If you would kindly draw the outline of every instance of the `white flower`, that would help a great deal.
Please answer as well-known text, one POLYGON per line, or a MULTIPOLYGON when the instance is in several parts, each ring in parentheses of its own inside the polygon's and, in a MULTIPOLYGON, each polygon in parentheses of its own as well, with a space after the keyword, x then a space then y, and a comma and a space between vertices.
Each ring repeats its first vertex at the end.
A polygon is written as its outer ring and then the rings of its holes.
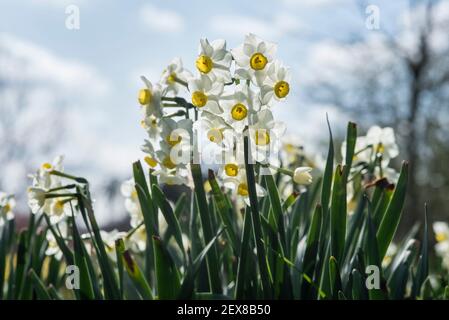
POLYGON ((42 164, 35 174, 31 175, 33 187, 41 188, 46 190, 59 187, 61 186, 61 178, 57 176, 51 174, 52 171, 56 171, 63 172, 63 161, 64 157, 61 155, 55 158, 51 163, 47 162, 42 164))
POLYGON ((138 100, 140 104, 144 107, 144 112, 145 118, 153 115, 159 118, 162 116, 162 104, 161 100, 162 92, 162 88, 157 84, 153 86, 149 80, 143 76, 141 76, 141 80, 145 83, 146 88, 140 90, 138 96, 138 100))
MULTIPOLYGON (((389 127, 381 128, 378 126, 373 126, 368 131, 366 136, 358 137, 356 143, 354 161, 359 162, 365 162, 369 163, 375 160, 375 154, 382 154, 382 167, 387 167, 389 160, 395 158, 399 154, 399 150, 395 140, 394 130, 389 127)), ((346 152, 346 142, 343 142, 341 150, 344 159, 346 152)))
POLYGON ((294 170, 293 181, 298 184, 301 185, 310 185, 312 182, 312 175, 309 173, 313 170, 312 169, 311 167, 299 167, 294 170))
POLYGON ((273 99, 279 101, 285 98, 289 94, 290 90, 290 73, 288 69, 280 64, 277 60, 269 65, 266 76, 263 80, 259 85, 261 87, 260 94, 261 101, 262 105, 267 105, 271 103, 273 99))
POLYGON ((223 111, 219 104, 220 95, 222 94, 224 86, 223 83, 218 81, 214 82, 207 76, 200 76, 199 78, 191 79, 188 84, 191 95, 191 101, 193 105, 199 109, 211 112, 217 114, 223 113, 223 111))
MULTIPOLYGON (((243 166, 239 166, 237 172, 235 176, 232 174, 223 180, 225 187, 231 189, 235 195, 239 198, 244 200, 247 205, 250 205, 248 184, 246 175, 246 171, 243 166)), ((257 197, 264 197, 266 194, 266 190, 256 182, 256 193, 257 197)), ((224 171, 226 172, 226 168, 224 171)))
POLYGON ((121 192, 125 199, 125 207, 126 211, 130 214, 131 219, 130 224, 133 228, 135 227, 143 221, 143 217, 139 201, 135 187, 135 182, 133 178, 124 181, 121 186, 121 192))
POLYGON ((226 49, 226 44, 225 40, 220 39, 212 41, 211 43, 206 39, 201 39, 199 49, 199 55, 196 61, 196 66, 199 72, 203 75, 205 75, 213 81, 219 80, 218 81, 226 83, 231 82, 230 65, 231 67, 232 58, 231 54, 226 49))
POLYGON ((187 70, 183 68, 182 60, 178 57, 173 59, 170 63, 164 70, 162 74, 161 81, 160 81, 163 86, 166 86, 166 92, 172 92, 175 96, 183 86, 178 82, 187 82, 193 75, 187 70))
POLYGON ((74 200, 68 199, 54 198, 52 199, 47 200, 49 208, 45 213, 48 213, 50 217, 50 220, 52 224, 56 224, 67 216, 71 216, 72 214, 72 210, 69 202, 74 200))
MULTIPOLYGON (((45 252, 45 255, 50 256, 54 256, 57 260, 61 260, 63 254, 51 230, 47 228, 46 237, 46 238, 48 245, 45 252)), ((59 232, 59 236, 64 239, 66 239, 68 234, 68 226, 66 222, 62 221, 56 225, 53 225, 57 232, 59 232)))
POLYGON ((46 202, 46 197, 45 199, 46 192, 44 189, 36 187, 29 187, 27 190, 28 201, 28 205, 34 214, 40 211, 44 206, 46 202))
POLYGON ((6 220, 10 220, 14 218, 14 215, 13 210, 16 204, 14 197, 3 192, 0 192, 0 226, 4 224, 6 220))
POLYGON ((159 137, 161 131, 160 122, 160 118, 157 117, 153 115, 150 115, 146 117, 141 122, 142 127, 146 130, 150 139, 155 140, 159 137))
MULTIPOLYGON (((143 225, 138 228, 139 229, 133 230, 131 235, 126 237, 125 240, 125 246, 134 252, 138 253, 140 252, 144 252, 146 247, 147 237, 146 230, 144 225, 143 225)), ((162 215, 157 215, 160 216, 162 215)))
POLYGON ((251 140, 251 149, 254 159, 257 161, 263 162, 269 159, 272 155, 277 153, 281 147, 280 139, 283 135, 285 133, 286 127, 283 122, 275 121, 271 111, 267 109, 264 109, 257 113, 255 117, 255 123, 249 127, 249 129, 251 140))
POLYGON ((274 55, 276 54, 277 46, 272 43, 263 41, 253 34, 247 34, 244 43, 231 51, 236 63, 239 68, 235 72, 238 77, 248 80, 252 80, 256 83, 261 83, 266 75, 265 70, 268 64, 274 61, 274 55))
POLYGON ((224 98, 220 101, 220 105, 224 108, 224 112, 222 115, 225 121, 230 125, 231 125, 236 132, 241 133, 245 127, 249 125, 249 118, 254 116, 256 112, 260 109, 260 104, 258 100, 253 97, 254 93, 245 85, 239 85, 235 87, 235 92, 231 95, 224 98))
POLYGON ((195 128, 200 135, 204 135, 207 140, 217 145, 227 147, 229 148, 232 145, 233 133, 232 127, 225 122, 223 118, 212 113, 205 111, 201 113, 201 119, 195 123, 195 128))
POLYGON ((105 246, 106 252, 112 261, 116 261, 117 259, 116 254, 116 250, 115 241, 126 236, 126 232, 121 232, 116 229, 113 230, 108 232, 103 230, 100 230, 100 234, 102 239, 105 246))
POLYGON ((449 271, 449 225, 444 222, 433 222, 433 229, 435 234, 435 238, 437 242, 435 246, 435 250, 437 255, 442 258, 443 266, 449 271))
POLYGON ((161 130, 161 136, 162 138, 161 145, 164 145, 170 148, 180 144, 185 144, 190 145, 190 141, 192 132, 192 120, 188 119, 182 119, 177 121, 172 118, 164 118, 160 120, 161 130))

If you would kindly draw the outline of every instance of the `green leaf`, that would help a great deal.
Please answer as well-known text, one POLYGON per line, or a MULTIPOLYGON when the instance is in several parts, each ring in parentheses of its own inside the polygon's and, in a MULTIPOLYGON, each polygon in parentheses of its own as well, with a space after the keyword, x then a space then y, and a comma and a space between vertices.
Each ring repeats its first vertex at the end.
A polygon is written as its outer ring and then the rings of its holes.
MULTIPOLYGON (((191 170, 195 188, 195 195, 197 200, 204 239, 205 243, 210 243, 213 238, 213 229, 207 201, 205 193, 201 167, 199 164, 191 163, 191 170)), ((206 258, 209 280, 209 284, 213 293, 222 294, 222 287, 220 278, 218 254, 214 242, 206 258)))
MULTIPOLYGON (((303 261, 301 265, 302 273, 306 275, 310 278, 313 278, 314 272, 316 267, 318 248, 319 250, 319 242, 323 215, 321 206, 317 205, 314 213, 307 237, 305 251, 303 261)), ((301 297, 304 297, 311 288, 307 284, 307 282, 302 282, 302 292, 301 297)))
POLYGON ((122 255, 123 263, 127 272, 133 283, 143 299, 153 300, 153 295, 150 287, 146 279, 143 275, 140 268, 136 262, 133 258, 128 250, 125 250, 122 255))
POLYGON ((354 156, 356 142, 357 136, 357 126, 355 123, 349 122, 347 128, 346 146, 345 163, 346 170, 345 177, 345 181, 347 181, 352 164, 352 163, 354 156))
POLYGON ((402 166, 399 178, 395 190, 388 206, 385 214, 382 220, 377 233, 377 237, 379 248, 379 257, 382 261, 386 253, 387 249, 393 238, 400 220, 405 199, 406 193, 406 189, 408 177, 408 163, 404 162, 402 166))
POLYGON ((80 282, 79 294, 81 299, 87 299, 91 300, 94 299, 94 294, 92 284, 92 280, 90 276, 89 271, 87 264, 87 259, 89 259, 85 248, 77 229, 74 217, 70 217, 70 221, 72 226, 72 234, 74 242, 74 258, 76 266, 79 268, 80 282))
POLYGON ((352 272, 352 296, 354 300, 366 300, 368 299, 368 295, 364 280, 361 274, 357 269, 353 269, 352 272))
POLYGON ((200 269, 201 264, 203 263, 204 259, 209 251, 213 246, 215 242, 220 235, 224 231, 221 228, 216 235, 212 239, 197 256, 191 265, 188 267, 180 289, 179 294, 177 299, 180 300, 191 299, 193 295, 194 289, 194 280, 200 269))
POLYGON ((211 186, 212 192, 218 211, 222 224, 226 227, 225 231, 230 241, 232 246, 235 251, 236 255, 238 255, 240 251, 240 244, 238 241, 236 233, 235 233, 233 224, 231 220, 233 210, 231 204, 222 191, 219 186, 214 173, 213 170, 208 170, 208 179, 211 186))
POLYGON ((235 299, 243 299, 244 295, 245 284, 247 279, 246 271, 249 258, 252 254, 251 237, 251 218, 248 206, 244 215, 243 230, 241 241, 241 250, 238 262, 237 272, 237 276, 235 294, 235 299))
POLYGON ((272 298, 273 291, 269 268, 267 262, 267 254, 265 250, 263 233, 262 232, 260 217, 259 212, 254 171, 253 158, 252 160, 248 135, 244 135, 244 156, 249 196, 253 229, 253 233, 256 247, 258 262, 262 285, 262 291, 264 298, 268 299, 272 298))
POLYGON ((180 285, 179 275, 177 271, 176 267, 168 251, 160 238, 156 236, 153 236, 154 257, 157 286, 158 297, 160 300, 171 299, 175 299, 179 293, 180 285))
MULTIPOLYGON (((153 185, 152 188, 153 198, 157 205, 160 209, 167 223, 169 228, 173 234, 176 241, 183 255, 185 262, 186 260, 185 252, 182 239, 182 233, 180 225, 178 220, 174 213, 172 208, 170 204, 166 198, 164 194, 157 185, 153 185)), ((154 240, 152 244, 155 244, 154 240)))
POLYGON ((342 259, 345 246, 346 228, 346 215, 347 217, 346 206, 347 201, 346 198, 346 184, 343 177, 345 168, 338 165, 335 172, 334 179, 332 194, 331 212, 331 254, 338 260, 342 259))
POLYGON ((429 272, 428 249, 428 228, 427 209, 427 205, 425 205, 425 219, 423 239, 421 247, 421 252, 418 261, 418 265, 415 277, 414 276, 412 291, 412 298, 416 298, 416 296, 420 293, 422 285, 427 277, 429 272))
POLYGON ((340 273, 337 261, 332 255, 329 260, 329 264, 330 282, 331 296, 332 294, 333 299, 338 299, 338 291, 342 291, 342 285, 341 280, 340 273))
POLYGON ((28 276, 30 281, 33 285, 36 295, 39 300, 53 300, 45 287, 45 286, 40 279, 33 269, 29 269, 28 276))
POLYGON ((284 222, 284 217, 278 189, 272 175, 267 173, 264 177, 268 190, 269 197, 276 224, 278 227, 278 234, 281 240, 282 246, 284 252, 289 252, 289 248, 287 247, 287 243, 284 222))
POLYGON ((333 170, 334 154, 334 147, 332 133, 328 117, 326 114, 326 118, 329 132, 329 146, 326 164, 324 173, 323 178, 323 183, 321 195, 321 203, 324 213, 324 217, 327 217, 327 212, 329 207, 329 203, 331 191, 332 181, 333 170))

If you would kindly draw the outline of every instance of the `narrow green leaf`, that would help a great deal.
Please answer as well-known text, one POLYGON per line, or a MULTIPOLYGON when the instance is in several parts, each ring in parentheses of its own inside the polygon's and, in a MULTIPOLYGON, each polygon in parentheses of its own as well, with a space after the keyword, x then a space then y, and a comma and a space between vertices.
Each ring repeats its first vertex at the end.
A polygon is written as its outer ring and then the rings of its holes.
POLYGON ((388 206, 377 233, 377 237, 379 248, 379 257, 382 261, 386 253, 387 249, 393 238, 400 220, 405 199, 406 193, 406 189, 408 177, 408 163, 404 162, 402 166, 399 178, 395 189, 392 197, 388 206))
MULTIPOLYGON (((161 211, 164 217, 167 222, 169 228, 173 234, 176 241, 183 255, 185 262, 186 260, 185 252, 182 239, 182 233, 180 225, 178 220, 174 213, 172 208, 161 189, 156 185, 152 186, 153 199, 157 204, 161 211)), ((154 240, 152 244, 155 244, 154 240)))
POLYGON ((151 289, 146 279, 143 275, 140 268, 136 262, 133 258, 128 250, 125 250, 122 255, 123 263, 127 272, 133 283, 143 299, 152 300, 153 296, 151 289))
POLYGON ((161 238, 153 235, 154 256, 157 287, 158 297, 160 300, 171 299, 175 299, 179 293, 180 285, 179 275, 177 271, 176 267, 168 251, 162 242, 161 238))
POLYGON ((30 269, 28 273, 29 280, 30 280, 33 285, 36 295, 39 300, 53 300, 45 287, 45 286, 40 279, 33 269, 30 269))
POLYGON ((329 260, 329 264, 330 282, 331 296, 332 294, 333 299, 338 299, 338 291, 342 291, 342 285, 341 280, 340 273, 337 261, 332 255, 329 260))
POLYGON ((343 256, 345 246, 346 228, 346 215, 347 217, 346 206, 347 201, 346 198, 346 185, 344 182, 344 174, 345 168, 338 165, 335 172, 332 192, 331 215, 331 254, 339 261, 343 256))

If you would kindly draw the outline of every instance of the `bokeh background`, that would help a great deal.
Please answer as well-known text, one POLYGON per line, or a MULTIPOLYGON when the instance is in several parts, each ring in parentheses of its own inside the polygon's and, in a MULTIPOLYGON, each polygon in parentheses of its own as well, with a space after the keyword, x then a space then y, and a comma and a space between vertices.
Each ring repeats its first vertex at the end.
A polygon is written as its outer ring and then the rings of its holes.
POLYGON ((327 141, 326 112, 329 116, 336 138, 343 138, 346 121, 357 121, 361 135, 373 124, 394 127, 402 153, 393 165, 397 167, 402 159, 410 160, 412 172, 403 229, 423 217, 424 202, 428 202, 431 219, 448 220, 449 178, 449 1, 401 1, 312 0, 246 1, 166 0, 162 1, 60 0, 2 0, 0 4, 0 190, 18 195, 18 212, 27 213, 24 195, 28 182, 27 174, 58 154, 65 154, 66 170, 85 177, 91 181, 98 215, 103 225, 114 225, 126 218, 123 202, 120 196, 120 183, 131 176, 131 163, 142 156, 140 146, 145 135, 139 124, 140 114, 135 95, 141 86, 139 76, 144 75, 155 82, 172 57, 181 56, 186 67, 193 69, 200 38, 225 38, 230 48, 237 46, 250 31, 267 40, 279 43, 278 57, 291 67, 293 78, 289 100, 274 110, 275 116, 287 123, 288 133, 294 135, 310 152, 325 152, 327 141), (68 28, 66 22, 73 9, 79 10, 79 29, 68 28))

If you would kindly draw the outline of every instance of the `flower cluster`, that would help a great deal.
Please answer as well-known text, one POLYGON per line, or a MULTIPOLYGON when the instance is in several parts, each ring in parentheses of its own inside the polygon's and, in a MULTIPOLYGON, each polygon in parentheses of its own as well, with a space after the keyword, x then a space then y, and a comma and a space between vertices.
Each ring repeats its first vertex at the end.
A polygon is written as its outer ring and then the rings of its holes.
MULTIPOLYGON (((190 170, 191 163, 207 163, 218 165, 218 176, 224 185, 237 195, 247 199, 248 193, 244 160, 244 137, 247 137, 252 162, 261 164, 263 168, 279 169, 272 164, 277 157, 281 146, 280 140, 286 128, 282 122, 275 120, 272 109, 277 102, 285 101, 290 92, 290 70, 275 58, 277 46, 270 42, 264 41, 253 34, 248 34, 242 44, 235 48, 228 50, 225 40, 210 41, 204 38, 200 42, 198 54, 195 62, 196 75, 184 68, 180 58, 176 58, 166 67, 159 82, 154 85, 143 76, 144 88, 139 91, 138 99, 143 111, 142 127, 147 131, 148 137, 142 149, 147 154, 145 160, 161 183, 191 185, 190 170)), ((292 177, 297 184, 308 185, 312 180, 309 167, 301 167, 296 170, 282 171, 292 177)), ((258 195, 265 195, 264 189, 257 185, 258 195)))

